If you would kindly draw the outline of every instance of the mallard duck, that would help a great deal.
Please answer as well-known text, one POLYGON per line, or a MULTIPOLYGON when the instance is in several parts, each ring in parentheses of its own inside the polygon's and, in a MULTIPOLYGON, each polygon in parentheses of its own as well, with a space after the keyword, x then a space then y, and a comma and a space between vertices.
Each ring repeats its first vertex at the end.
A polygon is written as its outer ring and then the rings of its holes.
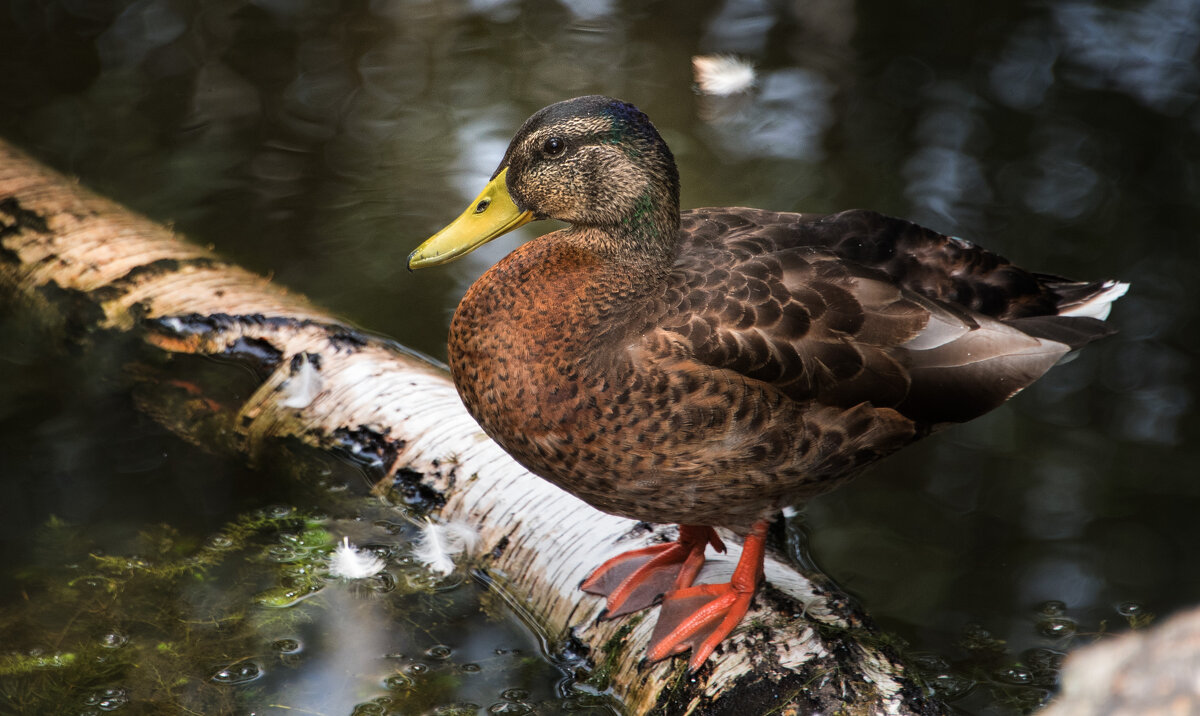
POLYGON ((618 555, 597 568, 581 587, 607 599, 605 617, 619 616, 663 602, 647 655, 652 662, 692 649, 689 668, 696 671, 743 617, 760 580, 768 520, 782 508, 830 490, 877 460, 946 425, 969 420, 993 409, 1036 380, 1072 350, 1112 332, 1102 321, 1128 285, 1114 281, 1079 282, 1020 269, 992 252, 907 222, 860 209, 824 216, 727 207, 679 211, 679 177, 672 154, 648 117, 632 105, 609 97, 587 96, 551 105, 531 116, 516 134, 487 187, 457 219, 411 252, 409 269, 443 264, 533 219, 555 218, 570 225, 521 245, 472 284, 453 316, 448 343, 451 374, 463 401, 485 432, 528 469, 604 511, 642 521, 680 524, 678 540, 618 555), (743 551, 729 583, 694 585, 708 546, 724 550, 716 525, 745 535, 743 551))

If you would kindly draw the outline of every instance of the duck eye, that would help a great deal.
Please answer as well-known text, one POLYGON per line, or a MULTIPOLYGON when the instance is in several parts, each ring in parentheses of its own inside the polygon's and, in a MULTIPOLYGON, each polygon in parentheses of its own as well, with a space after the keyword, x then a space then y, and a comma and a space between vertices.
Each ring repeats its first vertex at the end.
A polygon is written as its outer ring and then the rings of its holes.
POLYGON ((554 156, 560 154, 565 148, 565 142, 557 137, 551 137, 546 139, 543 145, 543 152, 549 156, 554 156))

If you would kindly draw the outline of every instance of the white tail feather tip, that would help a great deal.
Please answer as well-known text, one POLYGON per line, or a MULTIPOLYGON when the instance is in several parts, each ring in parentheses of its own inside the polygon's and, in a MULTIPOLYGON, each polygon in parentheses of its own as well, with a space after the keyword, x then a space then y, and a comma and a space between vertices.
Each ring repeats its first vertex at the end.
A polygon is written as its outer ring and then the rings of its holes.
POLYGON ((1109 314, 1113 303, 1126 294, 1130 287, 1128 283, 1116 281, 1107 281, 1102 290, 1086 301, 1059 314, 1063 316, 1078 317, 1087 317, 1105 320, 1109 314))

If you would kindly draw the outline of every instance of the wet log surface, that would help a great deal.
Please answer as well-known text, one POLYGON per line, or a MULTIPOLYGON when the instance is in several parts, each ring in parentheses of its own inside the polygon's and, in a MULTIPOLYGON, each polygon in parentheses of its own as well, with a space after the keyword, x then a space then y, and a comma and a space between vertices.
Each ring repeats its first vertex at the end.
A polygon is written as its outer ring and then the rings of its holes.
MULTIPOLYGON (((697 675, 685 676, 683 659, 648 666, 641 660, 654 623, 654 610, 615 621, 597 621, 603 601, 576 589, 591 568, 618 552, 674 537, 674 531, 601 513, 524 470, 484 435, 463 408, 445 370, 389 340, 355 329, 268 280, 230 264, 159 225, 91 192, 0 141, 0 297, 85 346, 94 332, 128 332, 162 355, 170 370, 147 376, 137 404, 190 441, 253 456, 271 441, 295 439, 375 466, 439 511, 441 519, 467 520, 482 534, 473 559, 513 609, 523 612, 556 645, 585 652, 597 675, 624 701, 629 713, 836 713, 941 714, 942 706, 928 699, 856 608, 838 594, 768 554, 765 583, 744 623, 697 675), (250 397, 233 401, 206 385, 186 356, 202 356, 251 366, 259 382, 250 397)), ((699 582, 727 579, 740 552, 740 540, 724 532, 729 554, 712 556, 699 582)))

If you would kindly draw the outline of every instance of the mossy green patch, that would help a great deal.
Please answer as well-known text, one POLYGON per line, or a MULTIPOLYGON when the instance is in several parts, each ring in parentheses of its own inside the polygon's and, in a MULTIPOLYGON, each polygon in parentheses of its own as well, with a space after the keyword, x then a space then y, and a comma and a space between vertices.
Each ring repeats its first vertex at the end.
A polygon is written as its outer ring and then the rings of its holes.
POLYGON ((628 618, 600 648, 603 657, 596 665, 586 682, 599 690, 604 690, 609 687, 612 677, 627 651, 628 638, 634 629, 645 617, 645 613, 637 613, 628 618))

